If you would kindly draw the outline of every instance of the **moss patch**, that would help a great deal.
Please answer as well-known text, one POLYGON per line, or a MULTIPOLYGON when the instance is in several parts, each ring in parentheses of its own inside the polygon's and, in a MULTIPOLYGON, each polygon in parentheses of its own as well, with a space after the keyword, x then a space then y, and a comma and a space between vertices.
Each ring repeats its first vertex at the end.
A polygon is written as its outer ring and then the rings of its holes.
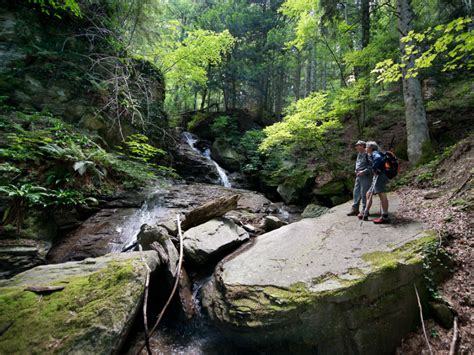
MULTIPOLYGON (((25 291, 23 286, 6 287, 0 289, 0 325, 11 325, 0 338, 0 353, 63 353, 73 350, 80 350, 83 345, 88 344, 99 349, 112 349, 117 346, 118 336, 133 313, 134 308, 138 305, 144 281, 139 271, 142 266, 137 260, 130 260, 125 263, 110 262, 106 268, 88 275, 71 277, 50 284, 59 285, 66 285, 64 290, 47 295, 38 295, 30 291, 25 291)), ((87 347, 82 349, 87 352, 87 347)))
POLYGON ((425 256, 423 251, 427 246, 437 243, 437 237, 435 233, 427 232, 425 236, 410 242, 392 251, 384 252, 379 251, 365 254, 361 258, 372 266, 370 271, 364 271, 358 268, 350 268, 342 275, 326 274, 312 280, 315 289, 308 288, 306 284, 302 282, 294 284, 287 288, 281 288, 273 286, 234 286, 228 289, 232 301, 228 313, 246 318, 246 325, 250 327, 262 325, 266 317, 278 316, 283 317, 290 312, 323 299, 328 300, 355 298, 364 293, 367 282, 375 282, 380 278, 383 283, 385 278, 378 273, 387 271, 390 276, 390 271, 396 269, 402 264, 408 265, 415 264, 421 264, 425 256))
POLYGON ((392 251, 383 252, 379 251, 363 254, 362 259, 366 262, 370 264, 375 268, 394 268, 401 262, 411 264, 413 264, 421 261, 424 257, 422 251, 424 247, 437 242, 437 235, 433 232, 426 232, 426 236, 410 242, 392 251))

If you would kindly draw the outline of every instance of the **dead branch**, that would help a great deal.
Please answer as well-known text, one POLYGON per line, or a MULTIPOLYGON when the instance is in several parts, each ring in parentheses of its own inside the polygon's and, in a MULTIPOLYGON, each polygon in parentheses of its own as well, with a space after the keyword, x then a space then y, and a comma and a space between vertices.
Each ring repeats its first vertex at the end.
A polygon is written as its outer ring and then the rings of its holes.
POLYGON ((453 336, 450 347, 449 355, 453 355, 455 354, 458 336, 458 320, 457 316, 454 317, 453 330, 453 336))
POLYGON ((421 322, 424 335, 429 351, 429 352, 431 355, 433 354, 431 346, 429 342, 425 326, 423 316, 421 301, 420 300, 416 285, 414 283, 414 287, 418 304, 420 315, 421 322))
MULTIPOLYGON (((177 216, 177 222, 179 241, 179 256, 178 263, 176 267, 174 275, 175 281, 173 288, 166 302, 155 323, 153 327, 149 333, 149 337, 151 337, 157 328, 167 308, 171 302, 177 289, 180 280, 181 272, 183 257, 183 239, 181 227, 181 223, 179 213, 177 216)), ((146 345, 142 345, 137 352, 138 355, 143 349, 146 345)))
POLYGON ((467 177, 460 186, 460 187, 456 189, 452 195, 450 196, 450 200, 451 199, 457 195, 466 185, 472 177, 472 174, 469 174, 467 177))
POLYGON ((139 249, 140 257, 144 264, 146 268, 146 276, 144 288, 144 292, 143 313, 144 328, 145 336, 145 343, 148 354, 152 354, 152 351, 150 346, 149 337, 148 327, 147 310, 149 283, 151 270, 143 256, 142 250, 142 246, 140 244, 138 245, 139 249))

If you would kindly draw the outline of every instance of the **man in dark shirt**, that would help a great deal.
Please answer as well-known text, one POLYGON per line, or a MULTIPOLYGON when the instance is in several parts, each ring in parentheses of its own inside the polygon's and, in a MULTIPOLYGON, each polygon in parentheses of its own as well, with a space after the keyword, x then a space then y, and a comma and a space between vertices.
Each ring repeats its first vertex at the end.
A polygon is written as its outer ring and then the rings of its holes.
POLYGON ((367 144, 363 141, 359 140, 355 145, 355 147, 358 153, 355 166, 355 173, 356 177, 355 182, 353 193, 353 203, 351 211, 346 215, 351 216, 359 216, 359 205, 362 204, 362 211, 365 211, 366 205, 366 194, 370 186, 372 179, 372 163, 368 155, 365 150, 367 144))

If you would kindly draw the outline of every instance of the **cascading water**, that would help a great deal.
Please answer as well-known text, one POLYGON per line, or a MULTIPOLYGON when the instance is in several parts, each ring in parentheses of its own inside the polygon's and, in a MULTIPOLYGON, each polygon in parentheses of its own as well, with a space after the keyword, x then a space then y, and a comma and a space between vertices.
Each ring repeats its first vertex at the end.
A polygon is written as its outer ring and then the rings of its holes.
POLYGON ((120 236, 112 248, 112 252, 120 252, 135 242, 142 225, 156 222, 156 220, 163 216, 166 211, 161 200, 161 196, 163 195, 163 190, 159 188, 152 190, 141 207, 141 208, 131 215, 120 225, 116 229, 120 236))
POLYGON ((220 180, 223 186, 230 188, 231 184, 225 170, 216 162, 212 159, 210 149, 208 148, 203 152, 196 148, 195 144, 198 140, 195 136, 188 132, 184 132, 183 135, 185 138, 188 145, 195 151, 202 155, 207 159, 211 161, 215 166, 220 178, 220 180))

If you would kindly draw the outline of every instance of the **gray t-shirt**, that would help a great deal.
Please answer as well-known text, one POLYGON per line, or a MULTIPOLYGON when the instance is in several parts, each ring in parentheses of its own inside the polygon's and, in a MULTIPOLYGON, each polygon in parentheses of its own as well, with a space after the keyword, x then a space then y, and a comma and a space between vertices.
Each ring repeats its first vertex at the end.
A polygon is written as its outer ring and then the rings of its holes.
POLYGON ((364 172, 364 175, 368 175, 372 174, 372 164, 371 159, 368 154, 364 152, 365 153, 358 153, 355 166, 355 172, 364 172))

